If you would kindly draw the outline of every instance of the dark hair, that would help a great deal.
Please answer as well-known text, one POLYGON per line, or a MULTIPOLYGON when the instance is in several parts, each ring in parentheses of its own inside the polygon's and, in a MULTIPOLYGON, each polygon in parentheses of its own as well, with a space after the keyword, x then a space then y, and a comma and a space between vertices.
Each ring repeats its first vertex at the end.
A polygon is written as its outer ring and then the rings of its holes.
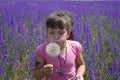
POLYGON ((47 19, 46 23, 47 29, 50 28, 54 28, 52 29, 57 28, 63 29, 66 28, 69 33, 70 31, 70 37, 67 39, 73 40, 74 39, 73 34, 73 29, 74 23, 71 13, 67 11, 62 11, 58 12, 55 12, 50 15, 47 19))

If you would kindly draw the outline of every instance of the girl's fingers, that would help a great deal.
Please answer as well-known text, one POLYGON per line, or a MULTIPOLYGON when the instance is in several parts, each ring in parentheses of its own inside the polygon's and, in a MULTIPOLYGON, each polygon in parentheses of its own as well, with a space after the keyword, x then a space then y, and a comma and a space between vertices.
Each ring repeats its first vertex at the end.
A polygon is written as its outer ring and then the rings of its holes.
POLYGON ((53 65, 52 64, 48 64, 43 67, 45 68, 53 68, 53 65))
POLYGON ((77 80, 84 80, 84 77, 81 75, 77 75, 75 76, 79 79, 77 80))
POLYGON ((44 66, 44 68, 45 74, 49 76, 50 75, 53 73, 53 65, 52 64, 48 64, 44 66))

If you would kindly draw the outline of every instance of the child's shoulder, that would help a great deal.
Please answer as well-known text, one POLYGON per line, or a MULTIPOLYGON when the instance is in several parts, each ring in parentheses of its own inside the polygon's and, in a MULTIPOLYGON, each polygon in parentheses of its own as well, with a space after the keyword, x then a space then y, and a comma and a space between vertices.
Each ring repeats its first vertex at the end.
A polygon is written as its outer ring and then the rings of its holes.
POLYGON ((45 47, 47 44, 47 42, 43 43, 42 43, 37 46, 37 49, 41 49, 45 47))
POLYGON ((76 41, 68 40, 70 41, 68 41, 71 47, 75 49, 77 48, 82 49, 82 46, 80 42, 76 41))
POLYGON ((72 45, 81 45, 80 42, 72 40, 68 40, 68 42, 72 45))

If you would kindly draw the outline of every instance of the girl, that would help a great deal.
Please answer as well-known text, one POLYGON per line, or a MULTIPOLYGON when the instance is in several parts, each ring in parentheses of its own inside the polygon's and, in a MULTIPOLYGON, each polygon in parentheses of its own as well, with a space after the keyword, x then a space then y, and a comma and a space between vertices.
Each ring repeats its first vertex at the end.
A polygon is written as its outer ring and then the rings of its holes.
POLYGON ((85 69, 85 63, 83 59, 82 52, 82 47, 80 43, 76 41, 73 41, 73 32, 72 34, 73 25, 74 25, 72 17, 70 13, 66 11, 59 11, 61 12, 56 12, 51 14, 47 19, 46 23, 48 36, 48 41, 38 46, 38 48, 36 50, 36 64, 34 73, 34 77, 38 80, 44 80, 42 79, 49 80, 84 80, 85 69), (50 42, 54 42, 60 45, 60 54, 56 56, 52 57, 48 55, 46 51, 46 47, 50 42))

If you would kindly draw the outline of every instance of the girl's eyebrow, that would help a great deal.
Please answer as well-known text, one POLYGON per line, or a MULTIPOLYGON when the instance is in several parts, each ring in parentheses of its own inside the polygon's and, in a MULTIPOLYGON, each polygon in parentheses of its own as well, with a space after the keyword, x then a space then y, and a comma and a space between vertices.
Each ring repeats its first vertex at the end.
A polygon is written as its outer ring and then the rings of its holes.
POLYGON ((59 30, 59 32, 66 32, 63 30, 59 30))
POLYGON ((54 29, 48 29, 48 31, 54 31, 54 29))
POLYGON ((58 29, 58 31, 66 31, 63 29, 59 29, 60 28, 55 29, 50 29, 52 28, 48 29, 48 31, 56 31, 58 29))
POLYGON ((61 31, 65 32, 65 30, 63 29, 58 30, 61 31))

